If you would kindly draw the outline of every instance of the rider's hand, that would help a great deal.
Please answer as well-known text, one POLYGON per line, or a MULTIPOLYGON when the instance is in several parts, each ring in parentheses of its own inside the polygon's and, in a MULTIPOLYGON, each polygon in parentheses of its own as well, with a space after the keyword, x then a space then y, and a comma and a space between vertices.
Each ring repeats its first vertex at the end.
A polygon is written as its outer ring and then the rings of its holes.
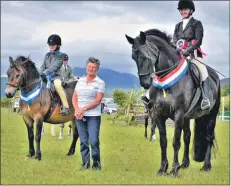
POLYGON ((41 73, 40 76, 43 82, 46 82, 47 80, 46 75, 43 73, 41 73))
POLYGON ((188 47, 188 48, 182 51, 182 55, 186 57, 191 56, 189 55, 193 52, 193 48, 192 47, 188 47))

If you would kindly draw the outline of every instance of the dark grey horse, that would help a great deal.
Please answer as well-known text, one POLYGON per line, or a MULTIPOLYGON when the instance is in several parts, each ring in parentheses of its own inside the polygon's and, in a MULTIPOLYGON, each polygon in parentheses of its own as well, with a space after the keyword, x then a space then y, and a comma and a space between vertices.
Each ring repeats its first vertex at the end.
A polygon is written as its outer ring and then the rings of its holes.
POLYGON ((189 154, 189 148, 191 132, 190 131, 190 119, 195 119, 194 147, 194 160, 198 162, 205 162, 201 170, 208 171, 211 169, 211 149, 213 146, 215 137, 214 132, 218 112, 220 104, 220 83, 218 75, 210 68, 207 67, 210 79, 210 91, 212 99, 210 110, 202 110, 200 103, 202 98, 200 86, 194 80, 198 77, 191 72, 198 73, 198 72, 193 64, 188 63, 189 70, 185 73, 183 77, 172 86, 165 90, 167 96, 164 96, 163 91, 153 85, 153 75, 164 76, 173 70, 178 65, 181 60, 180 56, 171 42, 171 38, 164 33, 156 29, 152 29, 139 33, 141 34, 134 39, 126 35, 127 40, 132 46, 132 58, 136 63, 141 86, 146 89, 150 89, 150 99, 153 105, 152 112, 153 122, 157 124, 159 130, 161 151, 161 165, 157 175, 162 175, 166 173, 168 168, 168 163, 166 151, 167 147, 166 126, 165 121, 169 118, 173 120, 175 124, 175 128, 173 140, 174 158, 171 172, 169 173, 172 175, 177 176, 180 168, 186 168, 190 165, 189 154), (184 153, 182 165, 179 164, 178 155, 180 148, 180 142, 182 129, 184 132, 184 153))

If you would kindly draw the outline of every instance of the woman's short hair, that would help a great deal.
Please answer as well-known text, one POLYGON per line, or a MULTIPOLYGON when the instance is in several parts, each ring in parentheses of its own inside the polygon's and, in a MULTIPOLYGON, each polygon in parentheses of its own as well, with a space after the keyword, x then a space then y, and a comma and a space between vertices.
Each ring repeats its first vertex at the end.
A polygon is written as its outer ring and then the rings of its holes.
POLYGON ((100 62, 97 58, 91 57, 87 60, 87 64, 90 63, 94 63, 98 65, 98 68, 100 66, 100 62))

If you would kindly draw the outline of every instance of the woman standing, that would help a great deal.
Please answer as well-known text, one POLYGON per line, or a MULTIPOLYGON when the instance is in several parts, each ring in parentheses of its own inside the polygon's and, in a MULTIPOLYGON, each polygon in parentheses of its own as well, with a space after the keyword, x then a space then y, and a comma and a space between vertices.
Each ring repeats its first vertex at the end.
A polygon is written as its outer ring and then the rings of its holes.
POLYGON ((80 141, 80 149, 82 157, 82 164, 81 169, 88 169, 90 166, 90 155, 89 142, 91 146, 91 154, 93 162, 92 169, 95 170, 101 170, 100 149, 100 142, 99 137, 101 121, 101 102, 104 95, 105 88, 105 84, 103 80, 99 78, 96 74, 98 70, 100 65, 100 61, 96 58, 90 57, 87 62, 86 69, 87 75, 79 79, 74 92, 72 100, 75 109, 75 113, 77 128, 79 133, 80 141))

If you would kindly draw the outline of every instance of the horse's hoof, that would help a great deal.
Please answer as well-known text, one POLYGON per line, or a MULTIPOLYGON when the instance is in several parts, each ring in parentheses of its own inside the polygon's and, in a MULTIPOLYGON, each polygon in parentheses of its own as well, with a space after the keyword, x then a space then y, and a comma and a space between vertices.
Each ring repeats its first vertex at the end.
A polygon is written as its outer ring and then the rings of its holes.
POLYGON ((33 157, 30 155, 26 155, 25 160, 28 160, 33 157))
POLYGON ((180 166, 175 166, 177 167, 172 167, 174 168, 170 171, 169 175, 175 177, 179 177, 179 174, 180 166))
POLYGON ((34 159, 40 161, 41 159, 41 155, 35 155, 34 159))
POLYGON ((189 161, 183 161, 180 167, 180 168, 185 169, 189 167, 190 163, 189 161))
POLYGON ((33 151, 32 153, 29 153, 28 156, 27 154, 25 158, 30 159, 28 158, 32 158, 35 154, 33 151))
POLYGON ((76 150, 70 149, 72 150, 68 150, 70 151, 65 155, 70 156, 74 155, 75 151, 76 150))
POLYGON ((159 176, 163 176, 167 174, 166 173, 164 170, 160 169, 157 171, 157 175, 159 176))
POLYGON ((146 134, 144 134, 144 137, 147 139, 148 138, 146 134))
POLYGON ((171 171, 168 175, 171 177, 178 178, 179 176, 179 172, 173 172, 171 171))
POLYGON ((210 171, 212 167, 211 164, 207 164, 209 165, 204 165, 200 170, 200 171, 209 172, 210 171))
POLYGON ((36 157, 33 159, 40 161, 41 159, 41 157, 36 157))
POLYGON ((62 140, 65 138, 61 136, 57 139, 62 140))

